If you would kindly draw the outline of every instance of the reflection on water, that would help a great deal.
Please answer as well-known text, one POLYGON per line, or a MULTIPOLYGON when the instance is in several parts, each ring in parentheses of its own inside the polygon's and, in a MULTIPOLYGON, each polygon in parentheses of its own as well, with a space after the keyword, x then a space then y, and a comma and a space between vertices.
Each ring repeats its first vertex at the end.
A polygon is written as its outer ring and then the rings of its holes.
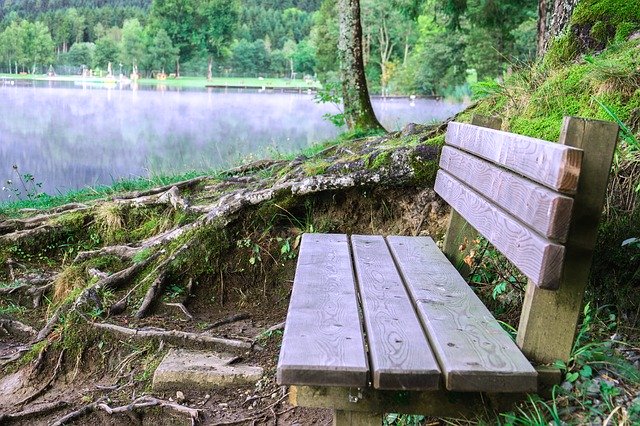
MULTIPOLYGON (((18 165, 21 172, 33 174, 37 182, 42 182, 44 191, 50 194, 89 185, 110 184, 114 179, 190 170, 226 167, 249 155, 257 157, 276 151, 285 152, 295 151, 336 135, 338 130, 322 118, 323 113, 337 113, 335 106, 314 104, 313 95, 306 94, 227 90, 135 90, 66 84, 4 85, 0 83, 0 180, 12 179, 12 164, 18 165)), ((424 123, 443 119, 459 111, 463 105, 423 99, 374 99, 374 107, 386 129, 395 130, 410 122, 424 123)))

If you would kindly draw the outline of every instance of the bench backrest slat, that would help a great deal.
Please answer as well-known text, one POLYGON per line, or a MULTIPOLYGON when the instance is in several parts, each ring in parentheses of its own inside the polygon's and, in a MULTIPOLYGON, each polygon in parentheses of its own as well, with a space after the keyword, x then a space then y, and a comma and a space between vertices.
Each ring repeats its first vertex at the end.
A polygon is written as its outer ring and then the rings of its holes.
POLYGON ((451 122, 448 126, 445 140, 447 144, 458 148, 478 156, 529 178, 548 187, 564 193, 574 194, 577 188, 583 151, 574 148, 538 139, 463 123, 451 122))
POLYGON ((485 237, 526 276, 542 288, 557 289, 562 273, 564 250, 564 246, 552 242, 531 229, 446 172, 439 169, 434 187, 437 193, 463 217, 479 232, 485 237))
POLYGON ((506 211, 544 236, 551 239, 562 243, 566 241, 572 211, 573 199, 547 188, 521 176, 465 152, 446 145, 442 150, 440 167, 506 211))
POLYGON ((351 237, 355 269, 361 300, 371 363, 373 386, 378 389, 434 390, 439 389, 441 374, 440 369, 421 326, 390 252, 382 236, 369 236, 355 235, 351 237))

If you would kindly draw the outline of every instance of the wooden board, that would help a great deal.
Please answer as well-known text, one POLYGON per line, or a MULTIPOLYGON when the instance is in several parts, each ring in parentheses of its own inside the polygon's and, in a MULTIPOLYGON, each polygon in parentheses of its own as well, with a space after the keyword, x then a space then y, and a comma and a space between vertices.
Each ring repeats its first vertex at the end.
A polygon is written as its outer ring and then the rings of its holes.
POLYGON ((511 214, 545 237, 561 242, 565 242, 569 227, 573 203, 573 199, 556 192, 472 155, 452 147, 445 146, 442 150, 440 167, 481 194, 485 197, 511 214))
POLYGON ((564 193, 576 193, 582 156, 582 150, 538 139, 496 130, 450 121, 445 138, 446 143, 500 165, 525 176, 539 183, 564 193))
POLYGON ((457 211, 477 230, 484 236, 525 275, 539 287, 550 289, 557 289, 559 284, 562 272, 564 249, 562 245, 556 244, 542 237, 515 219, 503 210, 493 205, 480 195, 466 186, 443 170, 439 170, 437 174, 434 188, 439 195, 457 211))
POLYGON ((574 342, 577 325, 583 309, 582 301, 585 289, 589 281, 589 274, 598 232, 598 225, 602 212, 619 128, 614 122, 590 120, 573 117, 565 117, 561 134, 560 143, 585 149, 580 186, 574 202, 574 214, 567 244, 565 271, 559 290, 555 292, 545 291, 531 285, 527 286, 519 327, 517 340, 523 351, 529 358, 541 363, 548 363, 558 360, 568 361, 574 342))
POLYGON ((476 418, 478 414, 486 411, 488 402, 481 393, 469 393, 441 391, 404 391, 376 390, 370 387, 362 389, 354 389, 335 387, 323 387, 291 386, 290 391, 290 403, 295 406, 319 408, 333 408, 339 410, 358 412, 372 412, 418 414, 440 417, 459 417, 476 418))
POLYGON ((537 373, 507 334, 429 237, 409 237, 391 236, 387 238, 392 253, 426 330, 445 377, 446 389, 454 391, 509 392, 526 392, 535 391, 537 384, 537 373))
POLYGON ((439 386, 441 375, 437 362, 433 354, 386 243, 382 236, 364 236, 354 235, 351 239, 356 274, 363 310, 363 314, 371 364, 373 386, 378 389, 437 390, 439 386))
POLYGON ((277 370, 277 383, 282 384, 297 384, 339 386, 367 386, 368 365, 358 311, 356 291, 347 235, 327 234, 303 234, 300 251, 277 370))

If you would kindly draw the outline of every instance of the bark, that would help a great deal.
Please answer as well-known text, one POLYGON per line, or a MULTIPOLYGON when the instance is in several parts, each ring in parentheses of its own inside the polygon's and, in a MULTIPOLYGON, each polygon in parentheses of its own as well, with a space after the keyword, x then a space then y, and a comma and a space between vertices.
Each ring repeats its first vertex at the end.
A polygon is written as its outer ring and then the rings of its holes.
POLYGON ((364 70, 362 40, 362 28, 360 18, 360 7, 359 0, 339 0, 338 4, 340 15, 340 34, 338 46, 342 81, 342 89, 345 119, 349 129, 375 130, 384 130, 374 113, 369 96, 364 70))
POLYGON ((579 0, 538 0, 538 23, 537 46, 537 54, 540 58, 546 52, 552 39, 562 33, 568 25, 574 9, 579 0))

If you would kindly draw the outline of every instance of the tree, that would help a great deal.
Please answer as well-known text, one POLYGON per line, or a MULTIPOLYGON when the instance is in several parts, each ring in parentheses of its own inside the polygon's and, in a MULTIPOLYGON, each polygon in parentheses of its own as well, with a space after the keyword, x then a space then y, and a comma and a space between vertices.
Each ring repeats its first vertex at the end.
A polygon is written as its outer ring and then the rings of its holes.
POLYGON ((360 18, 360 9, 359 0, 338 0, 339 15, 339 22, 340 35, 338 45, 342 83, 342 91, 345 120, 349 129, 372 130, 384 130, 376 117, 370 99, 365 76, 362 52, 362 30, 360 18))
POLYGON ((138 72, 138 64, 145 53, 145 34, 143 28, 137 19, 129 19, 124 22, 122 34, 122 48, 121 52, 122 56, 122 62, 132 65, 132 73, 137 74, 138 72))
POLYGON ((53 60, 53 56, 54 44, 48 29, 44 24, 38 21, 30 24, 28 21, 22 21, 25 25, 25 32, 26 36, 25 45, 25 59, 27 63, 26 65, 31 67, 31 72, 35 73, 38 65, 42 65, 53 60))
POLYGON ((538 0, 538 20, 537 43, 537 55, 542 56, 546 51, 548 47, 550 39, 560 34, 569 23, 570 19, 579 0, 538 0))
POLYGON ((315 67, 315 53, 313 48, 308 41, 304 40, 297 44, 291 57, 291 58, 295 71, 307 75, 312 75, 315 67))
POLYGON ((119 60, 120 51, 119 44, 110 37, 104 36, 95 41, 94 60, 94 64, 99 67, 103 68, 107 68, 109 63, 115 64, 119 60))
POLYGON ((212 79, 212 66, 213 60, 221 58, 223 50, 231 41, 235 30, 240 12, 237 0, 200 0, 196 9, 196 28, 199 48, 207 53, 208 57, 208 65, 207 78, 212 79))
POLYGON ((179 52, 176 62, 176 76, 180 77, 180 62, 188 60, 192 55, 194 51, 194 36, 197 32, 195 20, 195 4, 194 0, 153 0, 151 10, 151 14, 152 26, 158 29, 164 29, 179 52))
POLYGON ((69 65, 76 66, 92 67, 94 63, 95 57, 95 49, 96 47, 94 43, 84 42, 74 43, 69 50, 67 54, 67 62, 69 65))
POLYGON ((163 73, 171 64, 175 63, 179 53, 179 48, 174 47, 168 35, 164 29, 160 29, 150 41, 148 48, 148 55, 150 59, 149 61, 152 68, 162 70, 163 73))
POLYGON ((0 39, 0 54, 3 60, 7 62, 9 66, 9 72, 15 65, 15 73, 18 74, 18 63, 21 62, 24 55, 24 44, 25 36, 23 32, 23 28, 20 24, 20 20, 14 20, 2 33, 0 39))

